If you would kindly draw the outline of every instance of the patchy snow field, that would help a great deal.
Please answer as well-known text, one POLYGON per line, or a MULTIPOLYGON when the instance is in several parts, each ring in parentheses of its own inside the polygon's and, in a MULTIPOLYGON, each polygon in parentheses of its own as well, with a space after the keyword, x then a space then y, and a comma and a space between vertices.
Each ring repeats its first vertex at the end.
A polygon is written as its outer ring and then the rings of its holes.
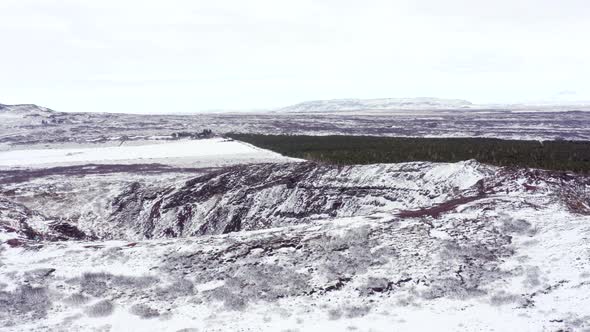
POLYGON ((0 152, 0 167, 43 167, 61 165, 71 165, 113 163, 123 164, 134 163, 150 163, 161 162, 167 164, 177 164, 190 165, 196 167, 215 167, 238 163, 269 162, 291 161, 295 159, 285 157, 273 152, 261 149, 242 142, 227 140, 220 138, 192 140, 183 140, 171 142, 165 142, 156 144, 152 143, 139 145, 135 142, 118 146, 107 146, 99 147, 40 149, 4 151, 0 152))
POLYGON ((190 179, 181 174, 158 183, 144 177, 126 179, 125 175, 98 176, 68 181, 57 175, 6 185, 0 199, 0 241, 0 331, 179 331, 524 331, 589 331, 590 319, 590 179, 581 175, 491 167, 471 161, 453 164, 416 163, 341 167, 308 163, 254 165, 235 167, 190 179), (89 207, 106 216, 83 230, 99 229, 117 235, 115 240, 91 240, 83 235, 77 240, 49 242, 49 235, 76 237, 75 227, 54 227, 53 214, 75 226, 90 212, 89 207), (26 219, 47 220, 47 230, 35 224, 26 225, 26 219), (141 231, 144 237, 118 230, 128 227, 141 231), (91 192, 102 193, 102 201, 91 202, 91 192), (190 236, 192 228, 204 230, 205 236, 190 236))

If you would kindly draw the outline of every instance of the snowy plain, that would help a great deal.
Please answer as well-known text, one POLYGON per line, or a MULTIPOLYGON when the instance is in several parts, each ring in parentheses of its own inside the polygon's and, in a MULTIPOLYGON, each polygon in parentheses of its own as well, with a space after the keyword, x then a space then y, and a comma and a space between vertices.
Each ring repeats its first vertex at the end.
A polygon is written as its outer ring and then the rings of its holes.
POLYGON ((263 150, 246 143, 220 138, 211 139, 167 141, 156 143, 152 141, 141 144, 140 142, 133 142, 119 146, 104 146, 76 148, 71 147, 46 149, 23 149, 7 151, 0 151, 0 167, 45 167, 49 166, 116 163, 121 164, 162 162, 168 164, 183 164, 201 167, 223 166, 229 164, 234 160, 238 163, 255 162, 272 162, 285 161, 291 159, 267 150, 263 150))

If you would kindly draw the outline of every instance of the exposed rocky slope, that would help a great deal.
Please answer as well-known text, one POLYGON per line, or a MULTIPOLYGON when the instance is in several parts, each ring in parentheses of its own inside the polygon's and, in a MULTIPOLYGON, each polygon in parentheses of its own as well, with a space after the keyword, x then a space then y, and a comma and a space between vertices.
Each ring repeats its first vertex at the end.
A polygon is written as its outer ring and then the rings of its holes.
POLYGON ((110 219, 116 229, 133 228, 136 232, 127 236, 145 238, 189 236, 226 233, 243 230, 253 230, 292 225, 333 217, 360 216, 402 208, 427 206, 451 196, 453 192, 473 185, 478 179, 478 165, 459 167, 448 165, 436 167, 426 164, 382 165, 339 167, 309 163, 240 166, 205 175, 188 181, 179 188, 166 188, 156 193, 134 184, 112 202, 114 211, 110 219), (449 175, 449 179, 441 180, 441 171, 449 175), (458 179, 457 171, 467 178, 458 179), (130 227, 129 220, 136 220, 135 224, 130 227))
MULTIPOLYGON (((157 183, 137 174, 106 190, 101 206, 108 219, 70 219, 72 224, 99 237, 124 239, 128 241, 70 241, 54 242, 27 240, 25 232, 18 235, 20 243, 4 243, 0 253, 0 307, 0 326, 7 330, 124 330, 132 325, 138 329, 178 331, 189 328, 208 331, 309 330, 421 330, 430 325, 447 331, 516 330, 587 330, 590 319, 590 253, 587 245, 590 238, 590 180, 586 177, 541 171, 494 168, 472 162, 453 164, 419 163, 342 167, 304 163, 285 165, 270 164, 243 166, 220 170, 197 177, 179 173, 157 183)), ((27 186, 46 186, 49 179, 41 178, 3 186, 14 192, 5 207, 11 206, 17 218, 39 214, 30 208, 32 201, 49 205, 52 199, 25 201, 27 186)), ((89 196, 78 191, 80 199, 60 206, 83 212, 88 205, 78 204, 89 196)), ((105 177, 101 186, 125 176, 105 177)))
MULTIPOLYGON (((89 174, 84 180, 59 175, 57 167, 53 177, 9 184, 3 188, 6 198, 27 206, 47 220, 67 220, 88 235, 108 239, 146 239, 168 237, 182 237, 225 233, 244 230, 253 230, 297 224, 329 218, 358 216, 426 207, 471 193, 475 184, 486 176, 493 173, 492 169, 474 162, 454 164, 411 163, 407 164, 355 166, 341 167, 308 163, 262 164, 236 166, 215 171, 187 180, 188 175, 177 174, 166 177, 128 177, 96 175, 93 167, 68 168, 67 174, 89 174)), ((22 170, 19 178, 33 177, 41 173, 37 170, 22 170)), ((7 182, 15 178, 14 172, 7 172, 7 182)))
MULTIPOLYGON (((190 174, 172 173, 167 176, 149 176, 93 175, 93 168, 87 168, 88 176, 79 180, 61 176, 6 185, 2 190, 5 196, 1 202, 6 206, 3 214, 12 218, 6 225, 13 228, 19 223, 27 225, 29 239, 41 238, 50 239, 55 236, 43 236, 49 222, 67 222, 80 231, 81 238, 122 239, 134 240, 196 236, 255 230, 308 223, 315 220, 372 215, 376 213, 399 213, 404 216, 436 215, 459 205, 480 200, 500 190, 517 190, 502 187, 520 178, 529 181, 542 181, 543 190, 549 190, 566 207, 581 213, 588 212, 587 181, 584 177, 538 171, 527 172, 494 168, 471 161, 454 164, 412 163, 357 166, 336 166, 306 163, 265 164, 243 165, 212 171, 201 170, 205 175, 190 178, 190 174)), ((536 185, 526 184, 525 189, 536 190, 536 185)), ((21 171, 21 177, 26 173, 39 174, 39 171, 21 171)), ((85 174, 83 167, 78 169, 78 174, 85 174)))

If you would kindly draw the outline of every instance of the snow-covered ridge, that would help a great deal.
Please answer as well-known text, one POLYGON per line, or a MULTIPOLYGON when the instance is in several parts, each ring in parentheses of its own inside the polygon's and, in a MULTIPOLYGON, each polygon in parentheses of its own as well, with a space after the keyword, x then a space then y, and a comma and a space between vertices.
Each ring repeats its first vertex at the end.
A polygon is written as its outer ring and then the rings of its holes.
POLYGON ((407 109, 412 110, 450 109, 457 109, 468 108, 473 104, 469 101, 457 99, 451 99, 429 98, 424 97, 422 98, 392 98, 370 99, 345 99, 323 100, 303 102, 298 104, 279 109, 280 112, 323 112, 346 111, 381 110, 403 110, 407 109))

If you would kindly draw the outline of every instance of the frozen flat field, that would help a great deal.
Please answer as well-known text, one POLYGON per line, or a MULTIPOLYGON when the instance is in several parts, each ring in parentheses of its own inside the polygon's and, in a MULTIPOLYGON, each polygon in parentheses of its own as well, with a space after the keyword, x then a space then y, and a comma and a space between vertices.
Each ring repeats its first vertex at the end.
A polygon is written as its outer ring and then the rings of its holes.
POLYGON ((7 151, 0 152, 0 167, 25 167, 36 166, 114 163, 158 162, 163 161, 174 164, 196 164, 209 167, 226 165, 234 162, 245 163, 249 162, 286 161, 290 159, 273 152, 257 148, 248 144, 236 141, 230 141, 220 138, 198 140, 184 140, 162 143, 152 143, 141 145, 104 146, 76 148, 30 149, 7 151))

